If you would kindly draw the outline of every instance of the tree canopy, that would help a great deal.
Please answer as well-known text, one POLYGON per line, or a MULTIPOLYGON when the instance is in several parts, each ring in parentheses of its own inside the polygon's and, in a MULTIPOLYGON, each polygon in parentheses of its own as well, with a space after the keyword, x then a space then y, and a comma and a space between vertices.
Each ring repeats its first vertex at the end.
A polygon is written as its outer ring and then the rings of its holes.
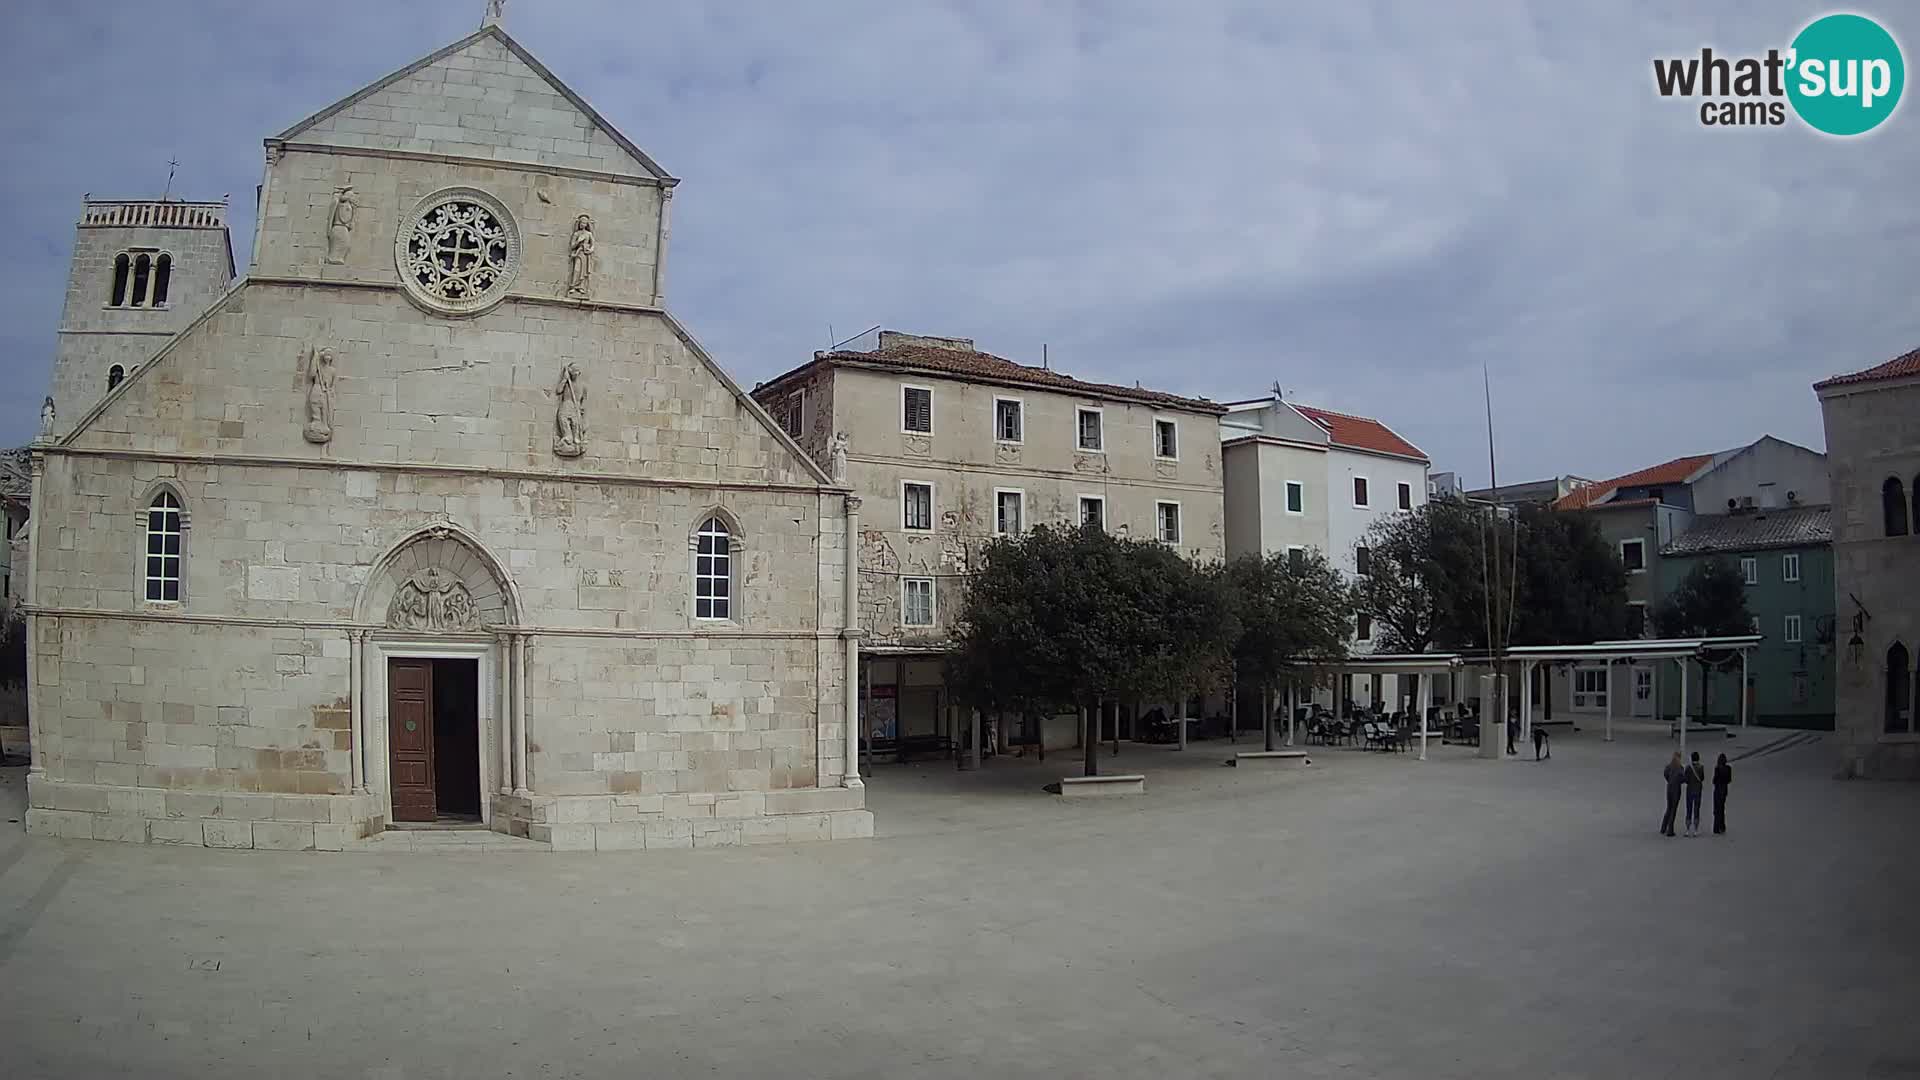
MULTIPOLYGON (((1118 538, 1092 528, 1042 528, 989 543, 971 580, 956 623, 955 647, 948 660, 948 681, 960 699, 976 706, 1021 708, 1096 707, 1101 700, 1185 696, 1193 687, 1219 681, 1238 628, 1219 574, 1203 571, 1164 544, 1118 538)), ((1087 739, 1087 774, 1097 772, 1093 738, 1087 739)))
POLYGON ((1695 565, 1669 596, 1655 608, 1654 623, 1662 637, 1677 638, 1744 635, 1752 632, 1752 618, 1746 602, 1745 576, 1735 564, 1716 555, 1695 565))
POLYGON ((1267 556, 1245 555, 1225 564, 1223 574, 1238 629, 1230 650, 1238 679, 1269 690, 1290 676, 1314 681, 1331 662, 1346 656, 1356 598, 1349 586, 1319 551, 1309 551, 1290 556, 1278 552, 1267 556))

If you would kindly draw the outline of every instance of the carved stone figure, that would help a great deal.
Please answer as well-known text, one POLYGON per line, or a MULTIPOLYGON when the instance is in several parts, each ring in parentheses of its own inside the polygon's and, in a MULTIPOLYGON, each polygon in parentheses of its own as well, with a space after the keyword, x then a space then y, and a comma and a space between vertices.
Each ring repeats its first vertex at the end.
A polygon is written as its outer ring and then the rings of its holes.
POLYGON ((429 567, 418 571, 399 585, 389 606, 386 625, 396 629, 430 632, 464 632, 479 629, 479 612, 467 587, 440 567, 429 567))
POLYGON ((311 350, 306 372, 306 422, 302 433, 306 440, 320 445, 329 442, 333 434, 334 399, 333 389, 336 372, 332 348, 317 347, 311 350))
POLYGON ((44 437, 52 435, 55 421, 55 407, 54 398, 50 395, 45 397, 40 416, 40 435, 44 437))
POLYGON ((354 219, 357 208, 352 185, 338 188, 330 219, 325 260, 328 264, 344 264, 350 247, 354 219))
POLYGON ((848 458, 849 438, 845 432, 837 432, 832 437, 829 447, 829 474, 836 483, 846 483, 848 478, 848 458))
POLYGON ((593 221, 589 214, 580 214, 576 218, 570 244, 570 263, 567 296, 577 298, 589 297, 594 263, 594 248, 593 221))
POLYGON ((569 362, 564 367, 556 392, 557 401, 554 452, 561 457, 577 457, 584 453, 586 433, 586 387, 577 363, 569 362))

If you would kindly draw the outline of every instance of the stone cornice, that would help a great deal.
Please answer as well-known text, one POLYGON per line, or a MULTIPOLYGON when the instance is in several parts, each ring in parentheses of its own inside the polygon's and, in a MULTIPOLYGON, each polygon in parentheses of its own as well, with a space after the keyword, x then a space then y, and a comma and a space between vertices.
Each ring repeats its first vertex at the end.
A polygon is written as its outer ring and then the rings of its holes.
MULTIPOLYGON (((304 288, 333 286, 343 288, 390 292, 404 296, 406 288, 397 280, 381 280, 339 277, 308 277, 293 275, 252 275, 247 280, 254 284, 304 288)), ((509 290, 500 303, 518 302, 584 310, 600 310, 660 316, 666 316, 665 308, 652 305, 628 304, 609 301, 546 295, 509 290)), ((460 315, 451 316, 435 312, 441 318, 467 318, 460 315)))
MULTIPOLYGON (((300 619, 128 610, 108 610, 22 605, 26 614, 41 618, 83 618, 156 623, 333 631, 366 635, 377 640, 412 640, 419 637, 378 624, 336 619, 300 619)), ((428 635, 436 640, 457 639, 486 642, 500 635, 516 634, 537 637, 580 637, 640 640, 772 639, 791 640, 838 640, 843 633, 838 629, 802 630, 761 630, 734 627, 707 629, 652 630, 588 627, 499 624, 469 633, 439 633, 428 635)))
POLYGON ((833 493, 838 488, 816 484, 645 477, 620 474, 429 463, 351 461, 320 457, 310 458, 218 452, 192 452, 49 445, 43 448, 47 455, 101 458, 117 460, 263 468, 290 468, 329 471, 393 472, 420 475, 456 476, 665 488, 688 488, 721 491, 786 492, 802 494, 833 493))
POLYGON ((1194 491, 1224 498, 1223 485, 1154 476, 1120 476, 1110 473, 1096 473, 1065 469, 1048 469, 999 461, 988 463, 963 462, 944 459, 849 454, 849 461, 871 466, 885 466, 902 470, 903 476, 914 471, 938 471, 991 481, 994 477, 1068 480, 1088 484, 1103 484, 1111 487, 1170 488, 1194 491))
POLYGON ((502 169, 660 189, 670 197, 672 187, 679 182, 674 178, 660 179, 652 177, 506 159, 487 158, 431 152, 267 139, 265 144, 270 150, 325 154, 331 156, 357 156, 447 164, 464 167, 502 169))

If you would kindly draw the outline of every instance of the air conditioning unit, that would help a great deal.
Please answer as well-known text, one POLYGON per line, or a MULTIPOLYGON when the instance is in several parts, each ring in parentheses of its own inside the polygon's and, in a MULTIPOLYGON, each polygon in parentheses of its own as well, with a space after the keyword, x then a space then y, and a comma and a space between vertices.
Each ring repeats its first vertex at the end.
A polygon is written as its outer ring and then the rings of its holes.
POLYGON ((1744 509, 1751 509, 1755 503, 1753 496, 1742 496, 1740 499, 1740 507, 1744 509))

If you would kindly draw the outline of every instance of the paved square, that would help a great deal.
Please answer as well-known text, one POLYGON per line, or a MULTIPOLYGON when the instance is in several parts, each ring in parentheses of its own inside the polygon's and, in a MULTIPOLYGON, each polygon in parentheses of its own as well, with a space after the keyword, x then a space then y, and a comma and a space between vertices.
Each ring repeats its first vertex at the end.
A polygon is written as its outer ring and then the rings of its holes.
MULTIPOLYGON (((1002 759, 973 774, 942 764, 881 767, 870 792, 881 835, 871 842, 694 852, 581 855, 497 853, 293 854, 131 847, 0 835, 0 1008, 5 1076, 668 1077, 1812 1077, 1913 1076, 1920 1068, 1918 786, 1831 781, 1831 737, 1738 761, 1727 837, 1657 838, 1666 737, 1643 729, 1608 746, 1591 730, 1559 735, 1551 763, 1496 763, 1436 745, 1431 759, 1328 749, 1307 770, 1224 769, 1229 745, 1126 749, 1115 765, 1149 774, 1147 796, 1066 804, 1038 791, 1078 758, 1002 759)), ((1786 733, 1759 732, 1742 740, 1697 740, 1703 752, 1759 750, 1786 733)), ((4 817, 19 819, 21 770, 6 770, 4 817)))

